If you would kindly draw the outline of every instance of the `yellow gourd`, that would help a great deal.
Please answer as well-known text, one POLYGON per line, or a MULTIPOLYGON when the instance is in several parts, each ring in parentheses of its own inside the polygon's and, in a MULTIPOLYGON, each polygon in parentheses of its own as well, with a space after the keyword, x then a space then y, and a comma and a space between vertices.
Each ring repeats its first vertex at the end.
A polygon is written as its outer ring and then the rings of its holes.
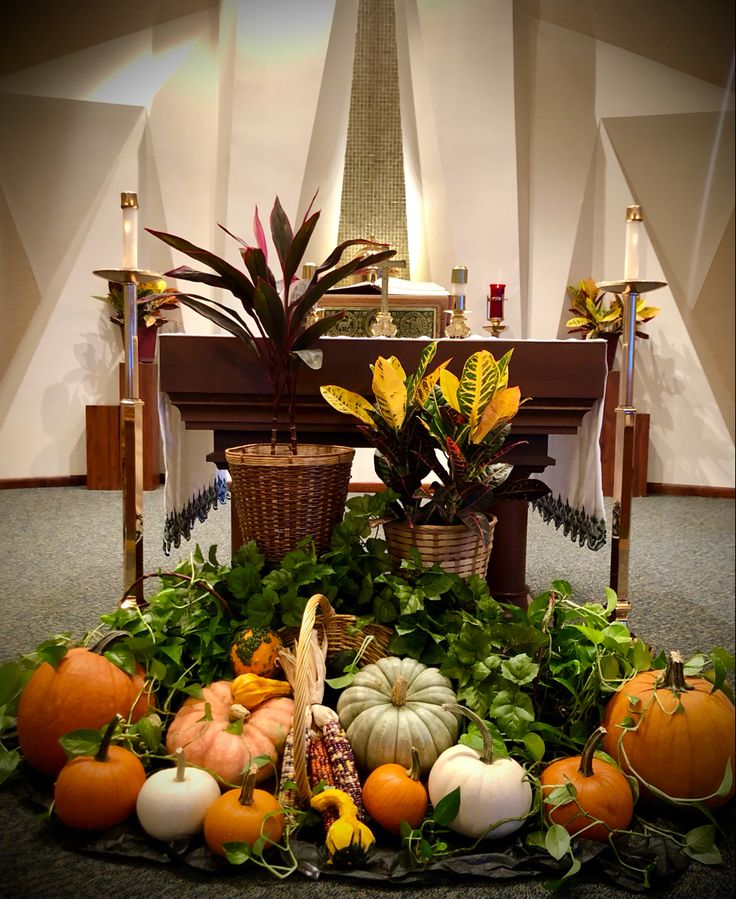
POLYGON ((234 701, 251 710, 267 700, 277 696, 287 696, 292 694, 291 685, 287 682, 263 677, 253 673, 245 673, 236 677, 232 683, 231 692, 234 701))
POLYGON ((369 850, 375 842, 375 838, 371 830, 358 819, 355 803, 347 793, 335 788, 328 788, 312 796, 310 803, 312 807, 321 812, 334 807, 338 813, 338 818, 329 828, 326 838, 326 845, 329 863, 336 867, 349 868, 365 861, 369 850))

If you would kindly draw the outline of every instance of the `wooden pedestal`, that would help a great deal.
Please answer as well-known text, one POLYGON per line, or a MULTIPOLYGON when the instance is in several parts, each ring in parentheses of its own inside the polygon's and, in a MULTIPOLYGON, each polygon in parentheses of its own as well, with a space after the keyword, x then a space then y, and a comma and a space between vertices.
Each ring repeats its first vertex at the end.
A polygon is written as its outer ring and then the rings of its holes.
MULTIPOLYGON (((613 493, 615 462, 616 418, 616 408, 619 396, 620 372, 614 371, 608 373, 604 403, 604 409, 600 440, 603 495, 611 497, 613 493)), ((648 413, 637 412, 634 440, 634 467, 633 496, 647 496, 647 475, 650 417, 648 413)))
MULTIPOLYGON (((102 490, 121 490, 121 475, 119 406, 86 406, 87 489, 102 490)), ((158 391, 158 371, 155 363, 139 363, 139 378, 140 394, 143 401, 143 490, 155 490, 160 484, 160 436, 157 399, 158 391)), ((121 363, 119 371, 121 398, 124 393, 125 366, 121 363)))

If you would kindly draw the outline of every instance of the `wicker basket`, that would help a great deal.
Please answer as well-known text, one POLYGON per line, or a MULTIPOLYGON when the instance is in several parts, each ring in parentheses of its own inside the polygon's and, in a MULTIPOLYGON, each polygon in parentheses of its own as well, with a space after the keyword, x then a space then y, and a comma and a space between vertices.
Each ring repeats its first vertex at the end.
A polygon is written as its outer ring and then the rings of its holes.
POLYGON ((243 541, 254 540, 269 562, 277 563, 305 537, 312 535, 318 555, 328 548, 333 529, 344 515, 354 450, 348 447, 328 445, 300 444, 298 455, 293 455, 288 445, 280 444, 272 456, 270 444, 252 444, 226 449, 225 454, 232 481, 233 498, 243 541))
MULTIPOLYGON (((316 627, 323 629, 328 641, 327 657, 345 649, 359 649, 366 634, 374 636, 359 664, 364 665, 388 655, 388 643, 393 632, 389 628, 379 625, 368 625, 361 631, 352 629, 355 622, 354 616, 336 614, 328 599, 323 594, 315 594, 308 601, 305 607, 300 628, 282 632, 285 642, 293 642, 294 638, 298 639, 296 654, 294 692, 294 722, 306 721, 310 695, 308 679, 311 631, 316 627), (317 617, 317 611, 321 606, 321 615, 317 617)), ((306 727, 293 727, 293 742, 294 778, 300 800, 306 804, 311 794, 307 768, 307 754, 306 727)))
POLYGON ((475 574, 485 578, 492 549, 494 528, 497 520, 494 516, 490 521, 490 539, 485 547, 479 535, 464 525, 415 525, 411 528, 405 521, 392 521, 384 523, 384 534, 387 544, 388 554, 397 568, 402 560, 410 558, 410 547, 416 547, 424 565, 429 567, 438 562, 444 570, 465 577, 475 574))

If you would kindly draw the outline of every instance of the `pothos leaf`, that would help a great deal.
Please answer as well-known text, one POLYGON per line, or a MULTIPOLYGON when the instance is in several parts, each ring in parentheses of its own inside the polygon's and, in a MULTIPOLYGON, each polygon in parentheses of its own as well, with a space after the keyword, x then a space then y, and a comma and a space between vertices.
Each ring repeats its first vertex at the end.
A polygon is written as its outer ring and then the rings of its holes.
POLYGON ((436 824, 443 826, 447 826, 453 822, 459 812, 461 797, 461 788, 458 787, 441 799, 434 808, 432 817, 436 824))
POLYGON ((118 643, 112 648, 104 652, 104 657, 128 674, 132 676, 135 672, 135 658, 131 649, 127 646, 118 643))
POLYGON ((551 856, 559 861, 570 849, 571 838, 567 830, 562 826, 554 823, 548 830, 545 837, 545 847, 551 856))
POLYGON ((16 750, 5 750, 0 748, 0 784, 7 780, 20 765, 21 757, 20 753, 16 750))
POLYGON ((101 737, 100 731, 94 729, 82 728, 70 732, 60 737, 59 742, 67 755, 70 758, 82 755, 94 755, 100 747, 101 737))

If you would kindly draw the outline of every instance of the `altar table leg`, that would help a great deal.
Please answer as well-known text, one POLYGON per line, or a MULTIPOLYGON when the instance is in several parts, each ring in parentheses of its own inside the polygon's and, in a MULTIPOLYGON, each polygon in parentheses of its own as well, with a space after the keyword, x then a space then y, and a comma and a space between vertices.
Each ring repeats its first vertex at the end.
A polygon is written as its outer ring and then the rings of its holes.
POLYGON ((529 502, 524 500, 505 499, 497 501, 491 510, 498 520, 494 530, 493 547, 488 565, 487 577, 490 593, 497 601, 512 603, 522 608, 526 608, 530 601, 529 589, 526 583, 526 557, 529 502))

